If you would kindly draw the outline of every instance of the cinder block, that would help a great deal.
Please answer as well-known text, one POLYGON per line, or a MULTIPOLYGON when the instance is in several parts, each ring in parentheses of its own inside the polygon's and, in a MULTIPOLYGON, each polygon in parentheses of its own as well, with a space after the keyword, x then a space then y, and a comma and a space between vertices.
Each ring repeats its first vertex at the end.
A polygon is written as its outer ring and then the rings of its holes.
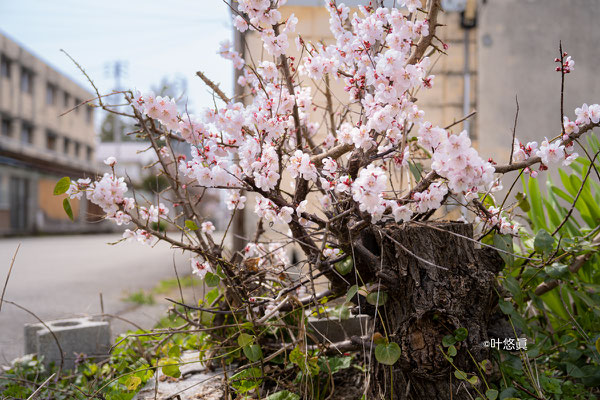
POLYGON ((24 330, 26 354, 36 353, 39 357, 43 357, 43 361, 46 366, 53 362, 58 366, 61 361, 61 348, 64 359, 64 368, 69 369, 74 368, 77 357, 82 354, 89 358, 99 359, 107 357, 111 346, 109 322, 84 317, 44 322, 49 328, 40 323, 34 324, 26 324, 24 330), (60 343, 60 349, 56 342, 60 343))
POLYGON ((324 343, 339 342, 350 339, 353 336, 358 336, 365 335, 369 330, 371 318, 367 315, 356 315, 349 318, 340 320, 333 318, 321 318, 309 317, 308 322, 309 326, 314 332, 315 337, 320 341, 324 343))

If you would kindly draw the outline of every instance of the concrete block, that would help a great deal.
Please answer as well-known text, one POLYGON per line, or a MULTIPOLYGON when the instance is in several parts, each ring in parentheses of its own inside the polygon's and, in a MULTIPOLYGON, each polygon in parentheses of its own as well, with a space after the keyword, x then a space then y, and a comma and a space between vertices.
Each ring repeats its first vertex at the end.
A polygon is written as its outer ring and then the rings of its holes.
POLYGON ((367 315, 356 315, 349 318, 340 320, 333 318, 332 319, 311 317, 308 320, 309 327, 314 331, 314 336, 323 343, 338 342, 350 339, 353 336, 360 336, 366 334, 371 326, 371 318, 367 315))
POLYGON ((84 354, 86 357, 98 359, 107 357, 111 344, 110 326, 109 322, 86 317, 44 322, 49 328, 40 323, 34 324, 26 324, 24 330, 26 354, 34 353, 43 358, 44 365, 48 365, 52 362, 59 366, 61 359, 61 354, 56 339, 60 345, 64 359, 64 368, 71 369, 75 367, 75 361, 80 354, 84 354))

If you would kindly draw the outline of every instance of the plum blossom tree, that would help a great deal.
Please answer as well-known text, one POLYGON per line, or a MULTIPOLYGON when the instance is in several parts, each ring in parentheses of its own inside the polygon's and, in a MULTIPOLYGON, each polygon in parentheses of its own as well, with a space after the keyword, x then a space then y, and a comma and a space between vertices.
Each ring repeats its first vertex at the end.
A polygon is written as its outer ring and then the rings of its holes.
MULTIPOLYGON (((490 354, 483 346, 497 301, 495 278, 504 264, 493 246, 473 238, 474 232, 494 234, 504 238, 519 234, 520 228, 506 209, 490 201, 502 187, 502 176, 516 170, 535 176, 553 164, 573 161, 573 141, 600 124, 600 106, 596 104, 575 109, 575 121, 562 114, 563 125, 557 137, 524 144, 515 138, 510 161, 503 165, 481 158, 466 132, 436 125, 417 104, 417 92, 435 87, 430 56, 446 47, 436 36, 440 0, 429 0, 425 10, 417 0, 399 0, 390 9, 375 1, 353 14, 348 6, 325 0, 334 44, 310 43, 295 33, 297 17, 282 18, 279 8, 286 0, 239 0, 234 10, 234 28, 260 36, 264 47, 264 60, 245 59, 224 42, 219 52, 240 71, 237 83, 245 88, 245 99, 230 98, 202 73, 197 73, 214 92, 218 102, 199 116, 179 113, 173 99, 140 92, 125 92, 130 106, 129 117, 135 119, 141 135, 149 140, 170 187, 149 206, 129 193, 125 179, 109 172, 94 180, 72 181, 67 193, 70 198, 85 196, 104 210, 107 219, 130 226, 122 237, 150 245, 162 240, 189 254, 193 272, 219 286, 223 294, 211 303, 188 308, 216 314, 210 333, 232 321, 232 315, 249 322, 241 330, 253 331, 265 352, 264 363, 283 351, 297 349, 308 361, 312 347, 303 318, 326 303, 344 298, 375 318, 374 330, 341 343, 321 345, 321 351, 356 349, 364 353, 369 365, 364 390, 366 398, 446 398, 467 399, 483 390, 481 382, 466 385, 447 377, 455 369, 472 370, 490 354), (251 207, 258 218, 256 231, 248 234, 244 249, 226 248, 233 217, 218 241, 211 216, 200 215, 197 210, 206 190, 222 191, 226 207, 234 214, 251 207), (331 100, 329 81, 340 81, 348 95, 336 108, 315 103, 313 89, 320 87, 331 100), (441 347, 445 335, 468 331, 456 354, 447 354, 441 347), (448 203, 462 208, 461 221, 444 221, 448 203), (192 157, 187 158, 173 150, 172 142, 189 143, 192 157), (166 234, 150 227, 161 219, 180 234, 166 234), (289 248, 300 249, 302 256, 293 265, 288 256, 289 248), (269 326, 282 332, 279 336, 259 333, 269 326), (328 281, 325 291, 316 291, 323 278, 328 281), (293 45, 300 57, 289 55, 293 45)), ((559 70, 562 76, 574 70, 574 60, 561 53, 559 70)), ((206 327, 205 319, 188 319, 191 325, 206 327)), ((105 163, 113 167, 118 160, 112 158, 105 163)))

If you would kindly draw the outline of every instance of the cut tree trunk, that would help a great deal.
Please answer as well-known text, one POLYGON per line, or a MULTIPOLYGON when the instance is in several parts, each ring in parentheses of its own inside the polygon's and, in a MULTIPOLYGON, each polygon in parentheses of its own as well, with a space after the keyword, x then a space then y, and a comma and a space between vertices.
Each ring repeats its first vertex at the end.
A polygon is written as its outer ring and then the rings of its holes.
MULTIPOLYGON (((477 248, 475 242, 464 238, 473 238, 472 225, 452 222, 437 222, 424 224, 407 223, 400 225, 390 225, 372 232, 377 244, 375 249, 371 240, 370 250, 380 257, 380 266, 370 266, 376 270, 382 269, 382 285, 389 295, 386 304, 378 308, 379 315, 376 319, 376 331, 388 334, 389 340, 399 344, 402 352, 399 360, 392 367, 376 363, 371 380, 371 398, 386 399, 417 399, 438 400, 449 399, 458 400, 476 398, 477 394, 472 385, 455 377, 454 373, 457 368, 471 374, 478 371, 470 356, 479 362, 490 358, 490 350, 482 344, 489 338, 487 332, 492 312, 497 303, 496 277, 503 265, 502 260, 493 248, 477 248), (453 361, 456 368, 445 359, 441 349, 443 337, 454 332, 458 328, 467 328, 468 334, 467 339, 455 345, 458 351, 453 361), (383 330, 382 319, 386 326, 383 330)), ((485 394, 481 380, 479 375, 479 390, 485 394)))

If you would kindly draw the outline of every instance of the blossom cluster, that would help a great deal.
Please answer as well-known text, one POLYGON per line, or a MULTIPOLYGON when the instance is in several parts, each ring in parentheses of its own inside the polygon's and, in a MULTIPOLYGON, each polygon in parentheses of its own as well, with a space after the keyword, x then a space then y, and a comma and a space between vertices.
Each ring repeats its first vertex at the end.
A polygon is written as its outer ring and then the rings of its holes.
MULTIPOLYGON (((243 193, 255 192, 254 212, 268 223, 293 224, 308 227, 317 220, 306 213, 308 199, 281 189, 281 184, 289 176, 293 188, 304 187, 318 199, 325 214, 329 216, 341 204, 355 206, 374 223, 386 218, 401 222, 410 220, 412 216, 438 210, 449 196, 470 201, 499 188, 492 160, 483 160, 475 149, 466 131, 458 132, 432 124, 416 103, 417 92, 433 88, 435 76, 430 74, 432 63, 428 56, 416 55, 415 44, 433 34, 433 28, 420 9, 420 0, 397 1, 398 7, 406 7, 408 13, 398 8, 359 6, 359 12, 351 14, 350 7, 325 0, 334 41, 329 44, 308 42, 296 34, 295 40, 301 59, 288 56, 289 42, 298 22, 294 14, 284 20, 278 8, 286 1, 238 0, 234 26, 241 32, 249 30, 262 39, 266 57, 251 66, 225 41, 217 52, 239 70, 238 82, 253 99, 246 104, 223 98, 225 104, 204 110, 201 115, 180 114, 173 98, 138 92, 128 99, 139 117, 153 119, 161 124, 165 135, 187 142, 191 149, 189 157, 177 156, 166 146, 157 150, 160 162, 167 160, 176 168, 181 185, 225 190, 225 205, 231 211, 245 208, 247 199, 243 193), (311 116, 317 108, 309 82, 322 80, 326 77, 341 83, 348 95, 348 116, 324 126, 311 116), (394 173, 405 174, 423 154, 430 157, 435 177, 420 189, 407 195, 392 186, 394 173), (319 155, 342 145, 345 152, 319 155), (325 137, 316 144, 317 132, 326 131, 325 137), (353 169, 350 164, 357 161, 359 166, 353 169)), ((141 206, 125 196, 127 185, 114 175, 115 158, 104 161, 114 170, 95 182, 80 180, 72 185, 69 196, 81 197, 83 193, 119 225, 131 222, 134 208, 141 222, 147 225, 167 218, 169 211, 164 204, 141 206)), ((600 104, 585 105, 575 110, 576 120, 563 120, 564 137, 524 144, 515 139, 512 161, 524 162, 534 157, 540 157, 542 170, 556 162, 571 163, 578 155, 572 152, 571 138, 584 124, 600 123, 600 104)), ((273 247, 254 243, 245 248, 245 257, 270 258, 274 265, 287 265, 285 254, 273 247)), ((515 234, 518 227, 496 209, 489 209, 487 219, 503 233, 515 234)), ((125 238, 152 244, 152 235, 142 228, 126 231, 125 238)), ((193 271, 202 276, 211 268, 205 259, 192 258, 193 271)), ((216 230, 211 221, 204 221, 200 231, 209 237, 216 230)), ((565 72, 573 71, 574 61, 566 55, 562 67, 565 72)), ((527 166, 526 171, 534 177, 538 173, 527 166)))
POLYGON ((123 204, 131 204, 132 199, 126 199, 125 194, 127 191, 127 185, 124 181, 123 177, 118 178, 112 174, 106 173, 98 180, 92 182, 90 178, 80 179, 76 181, 72 181, 69 188, 66 193, 71 199, 81 199, 84 193, 89 201, 101 207, 104 212, 111 218, 116 217, 119 212, 119 206, 123 204))
MULTIPOLYGON (((540 170, 546 169, 549 165, 560 162, 564 165, 567 166, 579 156, 576 152, 572 152, 573 148, 571 135, 579 133, 580 126, 591 124, 600 124, 600 105, 596 104, 588 105, 584 103, 582 106, 575 109, 576 120, 572 121, 566 116, 563 117, 563 131, 564 133, 560 139, 550 140, 546 137, 539 146, 535 140, 524 145, 520 140, 515 138, 513 146, 513 161, 518 162, 523 162, 534 156, 540 157, 541 161, 540 170)), ((532 170, 530 167, 526 167, 525 172, 529 173, 533 177, 537 177, 537 171, 532 170)))
POLYGON ((503 214, 499 207, 489 207, 488 211, 492 217, 487 218, 487 222, 492 226, 497 226, 500 233, 503 234, 517 235, 519 228, 519 224, 511 220, 503 214))
POLYGON ((248 260, 252 259, 257 261, 257 267, 262 267, 269 266, 273 272, 283 272, 290 265, 290 261, 286 252, 284 244, 277 242, 272 242, 267 244, 263 243, 248 243, 243 250, 244 259, 248 260))

